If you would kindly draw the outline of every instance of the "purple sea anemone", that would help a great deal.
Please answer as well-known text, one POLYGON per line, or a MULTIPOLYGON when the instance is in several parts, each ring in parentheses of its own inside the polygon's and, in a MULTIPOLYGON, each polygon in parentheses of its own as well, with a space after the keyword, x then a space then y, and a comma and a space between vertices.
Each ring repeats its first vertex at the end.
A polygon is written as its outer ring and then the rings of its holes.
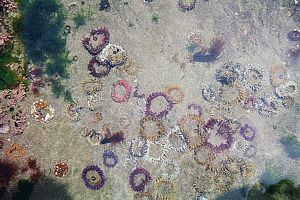
POLYGON ((104 152, 103 157, 103 164, 108 167, 111 168, 115 166, 118 162, 118 158, 116 154, 112 151, 108 150, 104 152), (112 160, 112 162, 111 162, 107 160, 112 160))
POLYGON ((82 43, 85 48, 90 54, 95 55, 99 54, 103 49, 109 42, 109 39, 110 35, 107 29, 105 28, 99 28, 91 31, 90 36, 83 39, 82 43))
POLYGON ((173 104, 169 97, 165 94, 162 92, 157 92, 150 94, 147 99, 145 115, 148 115, 153 117, 154 118, 162 118, 166 116, 171 109, 172 111, 173 105, 173 104), (159 97, 163 97, 168 104, 166 108, 160 112, 153 112, 151 109, 151 104, 154 99, 159 97))
POLYGON ((233 132, 232 128, 228 125, 228 123, 222 120, 219 120, 212 118, 208 120, 208 121, 204 126, 204 131, 207 133, 204 144, 211 149, 214 153, 219 153, 230 148, 233 142, 233 132), (224 142, 219 142, 221 139, 226 141, 224 142), (218 138, 214 140, 213 137, 214 137, 218 138))
POLYGON ((138 192, 143 192, 145 189, 146 184, 150 182, 152 179, 150 173, 143 168, 136 168, 130 173, 129 177, 129 181, 130 187, 131 187, 133 191, 138 192), (144 175, 144 177, 140 179, 139 183, 137 183, 136 176, 138 175, 140 174, 144 175))
POLYGON ((247 124, 246 124, 240 128, 240 135, 246 140, 250 142, 253 141, 254 137, 255 139, 256 133, 256 129, 253 127, 247 124))
POLYGON ((106 179, 103 172, 98 166, 94 165, 88 165, 82 172, 82 179, 85 184, 85 186, 91 190, 100 190, 104 185, 106 181, 106 179))
POLYGON ((111 69, 111 68, 108 62, 106 61, 101 61, 99 60, 95 57, 93 57, 90 61, 88 65, 88 70, 89 70, 91 75, 98 78, 103 77, 108 75, 111 69))
POLYGON ((299 41, 300 39, 300 30, 295 29, 288 32, 288 39, 290 39, 292 41, 299 41))

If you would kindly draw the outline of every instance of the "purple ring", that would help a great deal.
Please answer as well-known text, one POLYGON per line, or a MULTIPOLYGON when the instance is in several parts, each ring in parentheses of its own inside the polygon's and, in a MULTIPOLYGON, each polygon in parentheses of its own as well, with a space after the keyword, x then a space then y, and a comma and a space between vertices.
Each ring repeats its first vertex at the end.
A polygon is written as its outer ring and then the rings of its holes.
POLYGON ((256 133, 256 129, 253 127, 247 124, 246 124, 240 128, 240 135, 246 140, 250 142, 253 141, 254 137, 255 139, 256 133), (247 132, 251 132, 251 136, 247 136, 246 134, 247 132))
POLYGON ((103 77, 108 75, 111 69, 111 68, 108 62, 107 61, 103 61, 99 60, 95 57, 93 57, 90 61, 88 65, 88 70, 89 70, 91 75, 95 77, 99 77, 97 78, 103 77), (96 67, 98 67, 101 66, 103 67, 103 70, 99 72, 97 72, 96 67))
POLYGON ((157 92, 150 94, 147 99, 146 106, 145 116, 149 115, 154 118, 158 118, 160 119, 166 116, 173 107, 173 104, 169 97, 164 93, 162 92, 157 92), (152 111, 151 108, 151 104, 154 99, 158 97, 162 97, 166 100, 168 104, 167 108, 166 108, 160 112, 157 113, 152 111))
POLYGON ((118 158, 116 154, 112 151, 108 150, 104 152, 103 157, 103 164, 108 167, 111 168, 115 166, 118 162, 118 158), (109 164, 108 159, 112 159, 113 161, 111 164, 110 162, 109 164))
POLYGON ((231 127, 226 122, 222 120, 219 120, 212 118, 208 120, 208 122, 204 125, 204 129, 206 133, 207 134, 205 139, 204 144, 208 147, 213 151, 217 153, 219 153, 230 148, 232 146, 233 142, 233 131, 231 127), (221 144, 217 146, 212 144, 208 141, 209 137, 211 134, 212 130, 216 130, 217 133, 216 134, 221 137, 225 139, 226 141, 225 143, 221 143, 221 144))
POLYGON ((132 190, 136 192, 143 192, 145 189, 146 184, 148 184, 152 179, 152 178, 149 172, 143 168, 136 168, 130 173, 129 178, 129 183, 132 190), (140 174, 143 174, 144 176, 141 183, 137 185, 135 181, 135 177, 140 174))
POLYGON ((103 172, 98 166, 94 165, 88 165, 82 172, 82 179, 85 184, 86 187, 91 190, 99 190, 105 185, 106 179, 103 172), (92 182, 93 180, 87 176, 89 172, 92 172, 90 171, 95 172, 100 176, 100 181, 95 183, 92 182))

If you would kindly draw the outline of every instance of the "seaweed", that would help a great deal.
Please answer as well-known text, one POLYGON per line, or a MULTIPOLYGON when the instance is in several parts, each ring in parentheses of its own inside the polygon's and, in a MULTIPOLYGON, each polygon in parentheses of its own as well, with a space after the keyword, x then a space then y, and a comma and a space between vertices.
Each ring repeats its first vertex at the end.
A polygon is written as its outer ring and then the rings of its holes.
POLYGON ((8 67, 4 66, 0 66, 0 90, 11 89, 17 86, 19 81, 18 75, 8 67))
POLYGON ((68 192, 68 188, 66 184, 61 183, 47 176, 44 180, 38 183, 32 182, 31 180, 27 179, 20 179, 18 182, 18 187, 17 191, 13 194, 13 200, 19 200, 38 199, 48 200, 59 199, 70 200, 72 199, 70 193, 68 192))
POLYGON ((68 52, 66 48, 66 38, 63 36, 66 17, 65 11, 62 4, 57 0, 20 0, 19 3, 22 17, 14 19, 14 27, 17 35, 20 31, 21 39, 24 44, 26 54, 29 60, 35 64, 46 68, 44 72, 48 75, 50 80, 56 79, 52 83, 52 90, 57 98, 64 95, 65 89, 61 82, 61 78, 65 79, 69 77, 67 70, 67 66, 72 62, 68 57, 68 52))
POLYGON ((158 22, 160 18, 158 14, 159 13, 154 12, 153 14, 152 12, 152 21, 157 23, 158 22))
POLYGON ((65 102, 72 103, 74 103, 74 101, 71 94, 70 90, 66 90, 64 94, 64 98, 65 102))
POLYGON ((8 160, 1 159, 0 162, 0 200, 3 196, 5 199, 5 196, 10 185, 10 182, 16 177, 19 172, 19 166, 15 163, 8 160))
POLYGON ((20 7, 23 18, 23 31, 22 35, 21 35, 25 45, 25 49, 29 59, 35 63, 42 63, 46 61, 50 56, 57 56, 61 53, 65 52, 65 47, 66 43, 65 38, 62 37, 62 33, 64 28, 65 18, 65 14, 62 6, 58 0, 46 0, 48 1, 40 0, 23 0, 20 7))
POLYGON ((258 199, 263 200, 296 200, 300 199, 300 186, 295 184, 292 180, 288 179, 282 179, 277 183, 272 185, 266 186, 266 185, 262 183, 258 183, 253 186, 249 192, 248 198, 246 199, 250 200, 254 200, 258 199))
POLYGON ((77 28, 86 24, 87 19, 91 20, 91 16, 94 14, 90 7, 91 6, 88 6, 88 10, 84 10, 83 7, 81 10, 76 12, 73 18, 74 24, 75 22, 76 28, 77 28))
POLYGON ((300 159, 300 143, 297 138, 296 135, 292 134, 288 134, 290 135, 285 136, 280 139, 280 143, 284 146, 284 149, 290 158, 298 160, 300 159))
POLYGON ((30 197, 33 191, 35 184, 28 179, 20 179, 18 182, 18 190, 13 195, 13 200, 28 200, 30 197))
POLYGON ((60 83, 62 82, 58 79, 55 79, 51 80, 51 88, 52 92, 56 98, 57 98, 64 95, 65 91, 65 86, 60 83))

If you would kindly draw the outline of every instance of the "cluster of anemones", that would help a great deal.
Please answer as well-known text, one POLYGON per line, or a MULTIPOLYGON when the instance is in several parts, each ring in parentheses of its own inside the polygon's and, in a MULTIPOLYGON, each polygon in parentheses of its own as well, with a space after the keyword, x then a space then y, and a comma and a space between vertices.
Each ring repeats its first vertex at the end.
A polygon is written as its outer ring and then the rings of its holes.
POLYGON ((106 28, 99 28, 91 31, 90 36, 83 39, 82 43, 85 48, 90 54, 94 56, 90 61, 88 65, 88 69, 93 76, 100 78, 108 75, 111 69, 114 67, 125 64, 127 60, 127 56, 125 50, 120 46, 109 44, 110 34, 106 28))
POLYGON ((112 95, 113 102, 114 101, 118 103, 124 102, 128 101, 131 94, 132 90, 130 83, 126 80, 119 80, 118 82, 114 84, 112 95), (119 95, 117 90, 118 88, 119 87, 124 87, 125 89, 125 94, 123 95, 119 95))
POLYGON ((147 99, 146 105, 146 109, 145 114, 146 116, 150 116, 154 118, 162 118, 166 116, 169 112, 170 111, 172 110, 173 106, 173 102, 171 100, 165 93, 161 92, 155 92, 151 94, 150 94, 147 99), (167 107, 163 110, 159 112, 153 112, 151 108, 152 101, 159 97, 163 97, 168 104, 167 107))
POLYGON ((136 168, 130 173, 129 178, 129 183, 132 190, 136 192, 142 192, 144 191, 146 186, 152 179, 151 175, 150 174, 146 169, 142 168, 136 168), (141 175, 139 174, 144 175, 143 179, 141 180, 139 184, 137 184, 136 176, 141 175))
POLYGON ((99 190, 105 185, 106 181, 106 179, 103 172, 98 166, 94 165, 88 165, 82 172, 82 173, 81 177, 86 187, 91 190, 99 190))

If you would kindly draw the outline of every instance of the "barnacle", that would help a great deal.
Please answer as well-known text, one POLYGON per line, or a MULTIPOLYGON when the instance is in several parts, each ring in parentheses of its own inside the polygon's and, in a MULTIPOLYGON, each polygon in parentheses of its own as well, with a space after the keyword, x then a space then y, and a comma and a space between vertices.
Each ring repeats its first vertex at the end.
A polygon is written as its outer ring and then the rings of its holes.
POLYGON ((31 114, 37 121, 42 122, 47 122, 53 118, 54 116, 54 109, 45 101, 41 99, 40 100, 33 102, 32 106, 31 107, 31 114))
POLYGON ((61 162, 62 163, 57 163, 54 167, 54 175, 58 178, 60 178, 66 176, 67 173, 69 168, 67 163, 61 162))
POLYGON ((192 10, 195 6, 196 2, 196 0, 179 0, 178 3, 178 4, 182 11, 188 11, 192 10))
POLYGON ((207 85, 205 85, 202 90, 202 95, 203 97, 206 101, 211 102, 216 101, 218 96, 216 90, 215 91, 214 87, 207 85))

